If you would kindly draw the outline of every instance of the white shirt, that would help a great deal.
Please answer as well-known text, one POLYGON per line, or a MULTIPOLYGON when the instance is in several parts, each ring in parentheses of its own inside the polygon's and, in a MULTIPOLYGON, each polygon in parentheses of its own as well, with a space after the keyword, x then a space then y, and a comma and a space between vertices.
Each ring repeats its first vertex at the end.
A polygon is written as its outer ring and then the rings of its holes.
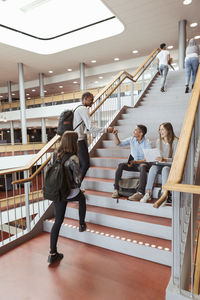
POLYGON ((168 65, 168 55, 170 54, 169 51, 165 50, 161 50, 158 54, 157 57, 159 60, 159 67, 162 65, 168 65))
POLYGON ((89 111, 86 106, 82 105, 80 105, 74 112, 73 128, 77 129, 74 130, 78 133, 78 140, 86 140, 87 138, 87 131, 95 134, 101 132, 103 133, 106 132, 106 129, 102 128, 98 128, 94 126, 92 126, 92 124, 89 111), (77 127, 76 126, 81 123, 81 125, 77 127))

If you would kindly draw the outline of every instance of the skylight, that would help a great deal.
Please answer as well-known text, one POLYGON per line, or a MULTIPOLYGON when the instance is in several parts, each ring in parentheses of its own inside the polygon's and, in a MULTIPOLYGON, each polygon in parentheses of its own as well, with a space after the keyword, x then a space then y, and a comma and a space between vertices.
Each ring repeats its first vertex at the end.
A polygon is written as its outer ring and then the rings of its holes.
POLYGON ((106 6, 99 0, 24 0, 8 0, 0 2, 0 42, 41 54, 49 54, 72 48, 84 44, 92 42, 118 34, 124 30, 124 26, 106 6))

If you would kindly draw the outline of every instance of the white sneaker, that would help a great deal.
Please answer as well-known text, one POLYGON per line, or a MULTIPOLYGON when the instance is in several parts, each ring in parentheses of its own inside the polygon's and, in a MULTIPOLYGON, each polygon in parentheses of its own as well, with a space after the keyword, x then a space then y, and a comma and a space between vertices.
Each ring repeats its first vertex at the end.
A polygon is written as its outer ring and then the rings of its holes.
POLYGON ((145 203, 150 200, 151 200, 151 197, 147 192, 140 201, 140 202, 145 203))

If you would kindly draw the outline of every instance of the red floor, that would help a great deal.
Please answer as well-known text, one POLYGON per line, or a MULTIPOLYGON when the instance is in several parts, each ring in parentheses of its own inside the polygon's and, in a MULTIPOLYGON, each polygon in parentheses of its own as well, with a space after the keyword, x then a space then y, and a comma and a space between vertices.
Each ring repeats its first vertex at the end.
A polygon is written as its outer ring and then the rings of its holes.
POLYGON ((0 299, 13 300, 81 300, 165 300, 165 290, 169 280, 171 271, 169 267, 164 266, 110 251, 71 240, 65 238, 59 237, 59 250, 64 253, 64 259, 55 267, 48 267, 47 260, 49 245, 49 233, 43 233, 19 247, 1 256, 0 289, 0 299))

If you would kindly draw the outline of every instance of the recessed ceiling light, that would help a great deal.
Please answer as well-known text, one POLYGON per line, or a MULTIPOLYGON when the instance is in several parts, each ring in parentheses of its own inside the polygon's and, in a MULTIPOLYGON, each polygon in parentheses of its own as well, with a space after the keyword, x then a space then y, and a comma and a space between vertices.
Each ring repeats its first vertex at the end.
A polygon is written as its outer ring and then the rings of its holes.
POLYGON ((26 98, 30 100, 32 98, 30 97, 26 98))
POLYGON ((194 39, 200 39, 200 35, 196 36, 195 35, 194 39))
POLYGON ((26 96, 29 96, 31 94, 27 93, 26 96))
POLYGON ((114 57, 114 61, 119 61, 120 59, 116 57, 115 59, 114 57))
POLYGON ((62 91, 61 94, 64 94, 64 91, 62 91))
POLYGON ((54 72, 51 70, 48 71, 50 74, 54 72))
POLYGON ((137 54, 138 52, 138 50, 133 50, 132 52, 133 54, 137 54))
POLYGON ((71 72, 73 70, 70 68, 66 70, 69 72, 71 72))
POLYGON ((192 24, 191 22, 190 27, 192 27, 192 28, 197 26, 199 24, 196 22, 193 23, 192 24))
POLYGON ((184 0, 183 3, 184 5, 188 5, 192 3, 192 0, 184 0))
POLYGON ((93 82, 96 83, 98 83, 98 81, 93 82))
POLYGON ((96 63, 96 60, 91 60, 91 63, 96 63))
POLYGON ((75 81, 72 83, 76 84, 79 82, 75 81))
POLYGON ((33 89, 32 88, 32 92, 35 92, 37 90, 33 89))
POLYGON ((103 76, 100 76, 97 78, 102 79, 103 79, 103 76))
POLYGON ((166 48, 170 49, 173 49, 173 45, 171 45, 166 48))
POLYGON ((3 98, 2 94, 1 96, 0 94, 0 98, 3 98))
POLYGON ((62 84, 61 86, 60 84, 59 88, 63 88, 62 84))
POLYGON ((15 93, 12 93, 12 96, 15 96, 15 93))
POLYGON ((47 93, 46 89, 45 91, 44 89, 44 93, 47 93))

